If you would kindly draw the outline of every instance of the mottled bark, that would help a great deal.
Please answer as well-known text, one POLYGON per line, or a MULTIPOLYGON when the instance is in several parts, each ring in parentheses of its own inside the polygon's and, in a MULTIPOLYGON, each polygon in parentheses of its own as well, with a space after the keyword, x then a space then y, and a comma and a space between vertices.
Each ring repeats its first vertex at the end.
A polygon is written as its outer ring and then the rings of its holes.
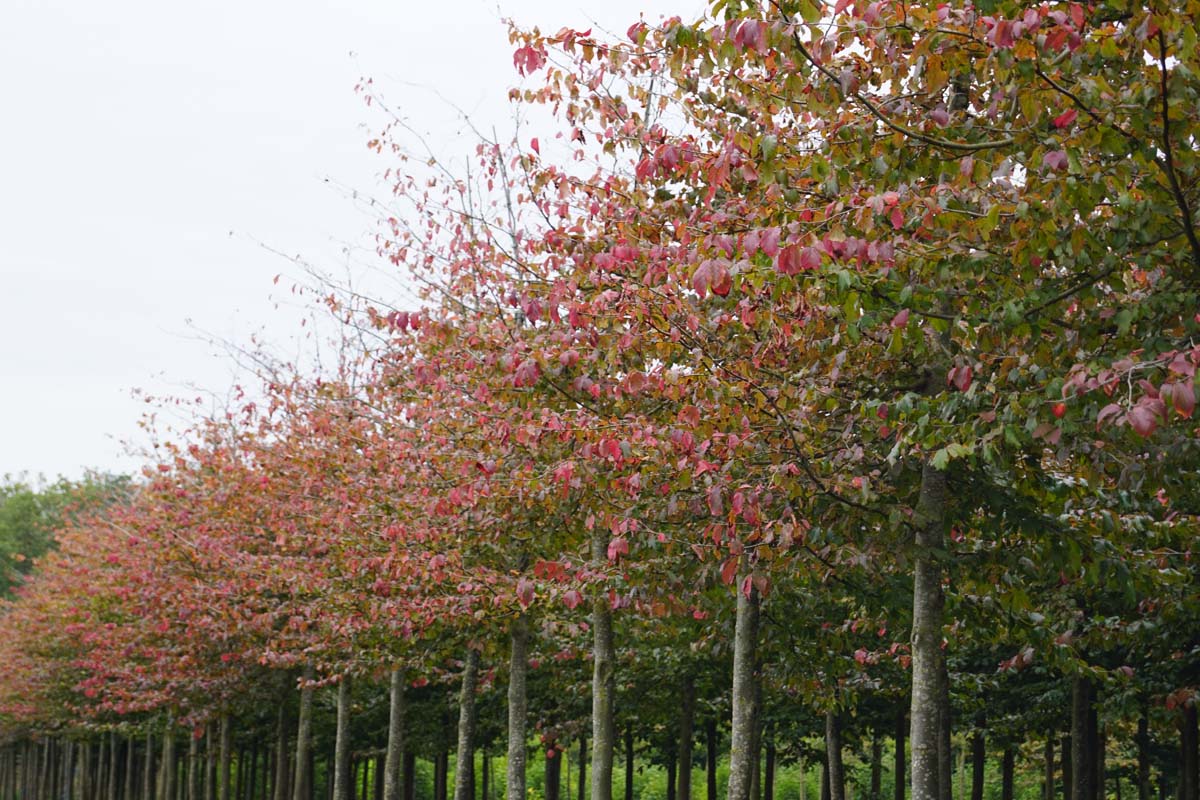
POLYGON ((526 800, 527 716, 527 688, 529 624, 525 614, 518 614, 510 627, 510 654, 508 696, 507 769, 506 800, 526 800))
POLYGON ((200 740, 193 734, 189 734, 187 765, 187 800, 200 800, 200 793, 202 789, 201 776, 200 740))
POLYGON ((459 718, 457 736, 457 750, 454 800, 473 800, 474 746, 474 735, 476 723, 476 708, 475 697, 479 660, 479 652, 470 648, 465 661, 461 681, 459 700, 459 718))
POLYGON ((753 774, 757 766, 754 760, 753 745, 757 716, 755 706, 757 675, 757 653, 759 600, 756 589, 751 585, 748 592, 742 591, 740 585, 749 574, 747 558, 742 558, 746 565, 740 571, 742 578, 738 586, 735 625, 729 782, 726 800, 751 800, 753 774))
POLYGON ((927 461, 924 465, 915 519, 917 552, 915 568, 912 641, 911 762, 912 800, 943 800, 940 749, 940 696, 944 659, 941 648, 943 619, 942 570, 937 558, 944 546, 947 487, 946 474, 927 461))
POLYGON ((350 749, 350 712, 352 684, 350 675, 343 675, 338 685, 336 712, 336 723, 333 765, 333 800, 351 800, 350 749))
POLYGON ((390 673, 388 738, 386 748, 384 788, 384 800, 401 800, 403 788, 402 767, 404 751, 404 676, 401 669, 395 667, 390 673))

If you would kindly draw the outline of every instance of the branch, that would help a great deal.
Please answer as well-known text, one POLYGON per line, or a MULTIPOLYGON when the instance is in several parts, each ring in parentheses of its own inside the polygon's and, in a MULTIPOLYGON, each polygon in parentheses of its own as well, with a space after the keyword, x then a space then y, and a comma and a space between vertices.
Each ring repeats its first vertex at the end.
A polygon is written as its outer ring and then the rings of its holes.
POLYGON ((1195 228, 1191 209, 1186 197, 1181 188, 1176 173, 1170 135, 1168 83, 1168 75, 1166 63, 1166 45, 1164 33, 1159 29, 1157 36, 1159 47, 1159 56, 1161 100, 1162 137, 1164 153, 1164 167, 1174 198, 1183 218, 1182 225, 1192 253, 1194 271, 1200 275, 1200 243, 1195 228))

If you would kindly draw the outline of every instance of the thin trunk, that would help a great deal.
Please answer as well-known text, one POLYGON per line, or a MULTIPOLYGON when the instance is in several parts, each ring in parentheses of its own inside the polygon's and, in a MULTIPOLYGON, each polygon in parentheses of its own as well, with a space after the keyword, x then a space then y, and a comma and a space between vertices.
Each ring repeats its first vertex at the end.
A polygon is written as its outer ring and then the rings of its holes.
POLYGON ((691 777, 693 742, 693 732, 695 708, 695 686, 693 677, 689 674, 683 683, 679 725, 677 765, 679 772, 676 789, 677 800, 692 800, 691 791, 691 777))
POLYGON ((175 749, 175 739, 172 719, 168 721, 163 737, 163 748, 161 762, 159 786, 161 800, 174 800, 175 790, 175 768, 176 764, 175 749))
POLYGON ((822 759, 822 767, 820 785, 820 800, 830 800, 831 796, 831 792, 829 776, 829 769, 828 758, 822 759))
POLYGON ((187 800, 201 800, 200 764, 199 739, 190 731, 188 744, 187 791, 187 800))
POLYGON ((244 800, 245 778, 245 756, 246 752, 244 747, 238 747, 234 763, 236 765, 235 772, 236 777, 235 788, 232 792, 233 797, 237 800, 244 800))
POLYGON ((459 716, 454 800, 473 800, 474 744, 474 735, 476 723, 476 708, 475 697, 479 659, 478 651, 470 649, 464 664, 459 701, 459 716))
POLYGON ((895 722, 894 739, 895 750, 894 757, 894 800, 906 800, 906 766, 907 762, 905 748, 906 730, 906 715, 902 706, 898 709, 895 722))
POLYGON ((829 775, 829 784, 830 800, 846 800, 842 756, 841 722, 839 712, 835 710, 826 712, 825 727, 826 753, 829 775))
POLYGON ((1137 792, 1138 800, 1150 800, 1152 790, 1150 780, 1150 741, 1148 719, 1144 710, 1139 718, 1136 737, 1137 755, 1137 792))
POLYGON ((1094 800, 1094 765, 1091 761, 1091 738, 1090 723, 1092 704, 1092 692, 1090 683, 1086 678, 1076 677, 1072 683, 1071 755, 1072 789, 1071 797, 1075 800, 1094 800))
POLYGON ((717 719, 709 718, 706 723, 706 800, 717 800, 718 789, 717 774, 718 743, 717 738, 717 719))
POLYGON ((336 726, 334 759, 333 800, 351 800, 350 769, 350 725, 351 679, 349 675, 344 675, 338 686, 336 713, 336 726))
POLYGON ((288 778, 287 716, 286 703, 281 698, 276 720, 274 762, 274 775, 272 783, 272 800, 287 800, 288 796, 287 788, 288 778))
POLYGON ((545 789, 544 794, 545 800, 559 800, 560 796, 562 752, 554 747, 549 747, 546 752, 544 773, 545 779, 545 789))
POLYGON ((404 678, 402 670, 394 668, 390 674, 389 721, 385 768, 384 800, 401 800, 403 789, 402 764, 404 757, 404 678))
POLYGON ((972 751, 972 769, 971 800, 983 800, 985 768, 986 764, 986 744, 983 732, 977 729, 973 734, 971 743, 972 751))
POLYGON ((295 760, 292 781, 292 800, 308 800, 311 777, 309 771, 311 748, 311 737, 313 690, 309 683, 313 678, 313 667, 305 666, 302 677, 303 683, 300 692, 300 699, 295 750, 295 760))
POLYGON ((1107 787, 1106 752, 1106 731, 1098 725, 1095 703, 1093 703, 1090 721, 1093 745, 1093 759, 1095 770, 1093 788, 1095 800, 1105 800, 1107 787))
POLYGON ((1048 732, 1044 743, 1043 756, 1043 783, 1042 800, 1055 800, 1055 750, 1053 732, 1048 732))
POLYGON ((624 778, 624 796, 625 800, 633 800, 634 786, 633 775, 635 767, 635 744, 632 723, 626 726, 624 734, 625 773, 624 778))
POLYGON ((882 748, 883 742, 878 730, 873 729, 871 741, 870 774, 870 800, 881 800, 882 754, 882 748))
MULTIPOLYGON (((612 610, 606 591, 598 590, 592 602, 593 647, 592 718, 592 789, 591 800, 612 800, 612 779, 615 742, 615 653, 612 610)), ((607 537, 597 525, 592 536, 592 562, 595 569, 601 572, 607 565, 607 537)), ((578 799, 584 800, 583 792, 578 799)))
POLYGON ((218 787, 218 800, 230 800, 231 758, 231 721, 228 712, 222 714, 219 723, 218 787))
POLYGON ((940 761, 940 715, 941 676, 945 662, 941 646, 943 621, 942 570, 936 555, 944 547, 945 511, 948 493, 946 475, 928 461, 924 464, 915 521, 917 554, 915 568, 912 639, 911 760, 912 800, 943 800, 940 761))
POLYGON ((119 760, 120 753, 119 740, 115 732, 110 732, 109 737, 109 771, 107 785, 107 796, 108 800, 118 800, 118 781, 120 761, 119 760))
MULTIPOLYGON (((126 737, 125 750, 125 764, 123 776, 123 800, 133 800, 135 791, 135 740, 132 736, 126 737)), ((72 782, 69 768, 68 773, 68 790, 71 791, 72 782)))
POLYGON ((490 755, 485 751, 482 756, 481 775, 481 781, 480 800, 490 800, 491 789, 490 782, 490 755))
POLYGON ((748 560, 743 554, 743 566, 737 594, 733 673, 729 780, 726 800, 750 800, 753 776, 757 766, 754 760, 753 743, 757 715, 755 705, 757 677, 756 671, 759 603, 757 591, 750 583, 748 592, 740 589, 749 576, 748 560))
POLYGON ((668 753, 666 760, 666 776, 667 780, 666 787, 666 800, 676 800, 677 781, 676 756, 672 753, 668 753))
POLYGON ((587 758, 586 737, 580 735, 579 740, 579 751, 577 777, 578 777, 578 789, 577 796, 578 800, 585 800, 587 784, 587 758))
POLYGON ((763 796, 764 800, 773 800, 774 796, 775 773, 776 761, 776 751, 773 739, 768 739, 765 750, 765 768, 763 784, 763 796))
POLYGON ((807 800, 807 781, 808 777, 807 764, 802 753, 798 758, 797 764, 797 768, 799 775, 798 796, 799 800, 807 800))
MULTIPOLYGON (((154 737, 152 731, 147 731, 145 759, 143 776, 142 799, 149 800, 154 796, 154 737)), ((84 796, 86 798, 90 796, 86 790, 84 796)))
MULTIPOLYGON (((374 782, 372 796, 374 800, 384 800, 384 788, 386 775, 385 766, 385 757, 380 755, 376 755, 373 765, 374 782)), ((485 793, 485 800, 489 800, 485 793)))
POLYGON ((1072 800, 1072 793, 1074 782, 1072 764, 1072 750, 1073 750, 1071 737, 1069 735, 1062 737, 1061 748, 1063 796, 1064 800, 1072 800))
POLYGON ((518 614, 510 629, 510 676, 508 688, 508 711, 506 793, 507 800, 526 800, 527 716, 527 688, 529 624, 524 614, 518 614))
POLYGON ((1015 750, 1013 746, 1009 745, 1003 750, 1001 769, 1001 800, 1014 800, 1014 782, 1015 760, 1015 750))

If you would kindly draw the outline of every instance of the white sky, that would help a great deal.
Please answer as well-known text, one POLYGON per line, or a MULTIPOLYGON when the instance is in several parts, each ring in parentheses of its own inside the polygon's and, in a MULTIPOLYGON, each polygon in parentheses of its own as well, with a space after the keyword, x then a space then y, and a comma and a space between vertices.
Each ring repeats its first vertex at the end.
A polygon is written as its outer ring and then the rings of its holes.
POLYGON ((0 17, 0 472, 78 476, 85 467, 131 472, 141 462, 122 455, 122 441, 144 442, 136 424, 147 407, 131 391, 194 395, 193 385, 223 396, 235 378, 230 359, 204 340, 198 331, 243 344, 255 333, 284 346, 298 333, 296 310, 275 309, 298 270, 263 244, 336 272, 347 262, 346 248, 371 250, 372 219, 327 182, 375 193, 388 159, 369 153, 364 144, 385 120, 352 92, 360 76, 371 76, 397 109, 453 156, 471 147, 446 100, 468 111, 482 129, 511 125, 505 90, 518 82, 502 15, 546 30, 597 25, 621 33, 643 12, 650 21, 675 13, 687 18, 703 10, 703 0, 443 0, 216 0, 189 4, 144 0, 3 0, 0 17))

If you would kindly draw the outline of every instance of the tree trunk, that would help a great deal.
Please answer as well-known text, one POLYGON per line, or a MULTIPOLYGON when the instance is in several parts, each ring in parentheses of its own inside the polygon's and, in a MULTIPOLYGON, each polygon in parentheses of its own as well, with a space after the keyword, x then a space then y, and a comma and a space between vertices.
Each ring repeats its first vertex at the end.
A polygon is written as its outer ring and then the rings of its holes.
POLYGON ((691 778, 695 700, 695 688, 693 676, 688 675, 683 683, 679 724, 677 765, 679 773, 676 789, 677 800, 692 800, 691 785, 691 778))
POLYGON ((729 780, 726 800, 751 800, 753 774, 757 766, 754 760, 753 744, 757 715, 755 705, 757 677, 756 671, 759 603, 757 591, 751 583, 748 592, 741 591, 741 586, 749 575, 748 557, 743 553, 737 597, 735 624, 729 780))
POLYGON ((1076 677, 1072 683, 1072 718, 1071 741, 1072 800, 1094 800, 1094 765, 1091 761, 1091 740, 1090 721, 1092 704, 1090 683, 1086 678, 1076 677))
POLYGON ((506 788, 506 800, 526 800, 527 716, 527 688, 529 624, 524 614, 518 614, 510 628, 510 678, 508 688, 508 726, 506 788))
POLYGON ((338 686, 336 713, 336 724, 333 773, 333 800, 352 800, 351 792, 350 757, 350 713, 352 681, 348 674, 343 676, 338 686))
POLYGON ((560 796, 561 778, 562 752, 551 746, 546 752, 545 767, 544 775, 545 779, 545 789, 544 794, 545 800, 559 800, 560 796))
POLYGON ((1061 754, 1063 779, 1062 777, 1064 800, 1072 800, 1072 794, 1074 783, 1072 764, 1072 753, 1073 749, 1071 735, 1063 737, 1061 745, 1061 754))
MULTIPOLYGON (((154 779, 154 736, 152 731, 148 731, 146 741, 146 760, 144 765, 142 797, 147 800, 154 797, 154 790, 155 786, 154 779)), ((86 789, 83 796, 87 798, 91 796, 86 789)))
POLYGON ((313 695, 313 690, 309 683, 313 678, 313 667, 305 666, 302 676, 304 682, 300 691, 300 699, 297 730, 297 737, 295 745, 295 759, 292 782, 292 800, 308 800, 311 779, 309 769, 311 746, 311 734, 313 695))
POLYGON ((390 677, 389 712, 389 722, 385 766, 384 800, 402 800, 403 782, 401 767, 404 755, 404 674, 399 668, 393 668, 390 677))
POLYGON ((718 746, 717 735, 717 719, 709 718, 706 723, 706 800, 718 800, 717 767, 718 746))
POLYGON ((276 720, 273 789, 272 800, 288 800, 288 755, 287 716, 286 703, 281 700, 276 720))
POLYGON ((827 758, 823 758, 820 785, 820 792, 819 794, 820 800, 830 800, 831 796, 831 792, 829 776, 829 766, 827 758))
POLYGON ((944 546, 945 511, 948 491, 945 473, 927 461, 923 466, 920 492, 915 516, 917 553, 915 568, 912 640, 911 757, 912 800, 944 800, 941 784, 940 701, 944 657, 941 648, 943 619, 942 570, 936 556, 944 546))
POLYGON ((897 712, 894 734, 895 751, 894 756, 894 800, 906 800, 906 766, 907 762, 905 746, 906 732, 906 715, 904 710, 901 706, 897 712))
POLYGON ((402 773, 404 789, 403 794, 403 800, 415 800, 415 779, 416 775, 415 766, 415 753, 410 751, 405 751, 403 759, 403 769, 402 773))
POLYGON ((624 752, 625 756, 624 795, 625 800, 633 800, 634 788, 635 750, 634 751, 635 744, 632 723, 626 726, 624 734, 625 742, 624 752))
POLYGON ((1150 741, 1148 721, 1145 710, 1139 718, 1135 742, 1137 747, 1137 794, 1138 800, 1151 800, 1150 765, 1150 741))
POLYGON ((219 723, 219 742, 218 765, 218 800, 230 800, 231 782, 231 737, 232 733, 229 712, 224 712, 221 717, 219 723))
POLYGON ((187 800, 201 800, 200 795, 201 787, 200 780, 200 768, 199 740, 193 733, 189 735, 188 749, 187 794, 187 800))
POLYGON ((873 729, 871 741, 870 774, 870 800, 881 800, 882 756, 882 738, 877 730, 873 729))
POLYGON ((668 753, 666 760, 666 800, 677 800, 677 771, 676 756, 672 753, 668 753))
POLYGON ((469 648, 464 664, 459 701, 459 716, 454 800, 473 800, 474 744, 474 736, 476 721, 476 710, 475 697, 479 659, 479 652, 469 648))
POLYGON ((765 748, 765 767, 763 783, 763 800, 774 800, 775 769, 776 765, 776 751, 773 739, 768 739, 765 748))
POLYGON ((1048 731, 1045 740, 1043 754, 1043 800, 1055 800, 1055 753, 1053 733, 1048 731))
POLYGON ((830 800, 846 800, 842 754, 841 720, 837 710, 826 711, 825 727, 826 749, 826 759, 828 764, 830 800))
POLYGON ((985 770, 986 762, 986 744, 983 732, 977 729, 973 734, 971 743, 972 751, 972 771, 971 800, 983 800, 985 770))
POLYGON ((580 736, 579 741, 578 774, 578 787, 577 796, 578 800, 585 800, 587 784, 587 758, 586 737, 580 736))
POLYGON ((161 762, 159 786, 160 800, 174 800, 175 792, 175 739, 173 725, 173 721, 169 719, 163 734, 163 748, 161 762))
POLYGON ((1197 710, 1194 704, 1184 704, 1180 719, 1180 800, 1200 800, 1200 777, 1198 747, 1197 710))
MULTIPOLYGON (((601 590, 596 592, 592 602, 593 647, 592 720, 592 800, 612 800, 612 778, 615 741, 615 653, 612 612, 607 593, 601 590)), ((598 525, 592 535, 592 566, 599 572, 607 566, 607 540, 605 534, 598 525)), ((580 775, 584 775, 582 758, 580 775)), ((578 800, 585 800, 581 792, 578 800)))
POLYGON ((1098 724, 1095 702, 1093 702, 1090 717, 1090 724, 1093 746, 1093 761, 1095 768, 1095 774, 1093 780, 1093 791, 1095 800, 1106 800, 1106 733, 1098 724))

